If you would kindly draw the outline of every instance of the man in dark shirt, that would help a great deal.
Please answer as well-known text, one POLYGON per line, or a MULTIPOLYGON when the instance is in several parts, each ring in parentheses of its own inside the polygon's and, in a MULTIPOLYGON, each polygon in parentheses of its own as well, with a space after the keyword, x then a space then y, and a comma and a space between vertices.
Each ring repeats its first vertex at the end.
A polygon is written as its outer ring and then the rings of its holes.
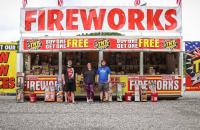
POLYGON ((66 103, 68 101, 67 98, 69 94, 71 94, 72 102, 73 103, 75 103, 75 96, 74 91, 75 93, 76 89, 75 79, 76 81, 75 77, 76 77, 74 68, 72 66, 72 60, 68 60, 67 64, 68 62, 68 64, 66 68, 65 67, 63 74, 64 72, 65 85, 63 91, 64 89, 65 95, 65 99, 66 103))

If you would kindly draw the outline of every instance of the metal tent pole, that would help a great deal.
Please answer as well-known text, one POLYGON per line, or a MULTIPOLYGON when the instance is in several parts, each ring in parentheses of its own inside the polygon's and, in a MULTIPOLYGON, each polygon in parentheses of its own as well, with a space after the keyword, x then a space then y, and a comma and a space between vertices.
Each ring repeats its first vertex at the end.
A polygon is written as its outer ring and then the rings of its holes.
POLYGON ((181 94, 182 96, 185 90, 185 87, 184 82, 185 84, 185 79, 183 73, 183 58, 184 60, 183 56, 183 52, 182 50, 179 54, 179 73, 181 76, 181 80, 182 78, 181 83, 181 94))
POLYGON ((101 66, 101 62, 103 59, 103 51, 101 49, 99 52, 99 62, 98 66, 101 66))
POLYGON ((61 51, 58 53, 59 57, 59 73, 58 74, 60 79, 62 76, 62 52, 61 51))
POLYGON ((143 63, 144 59, 143 55, 144 57, 144 52, 140 52, 140 65, 139 63, 140 69, 139 67, 140 71, 140 75, 143 75, 144 73, 144 61, 143 63))

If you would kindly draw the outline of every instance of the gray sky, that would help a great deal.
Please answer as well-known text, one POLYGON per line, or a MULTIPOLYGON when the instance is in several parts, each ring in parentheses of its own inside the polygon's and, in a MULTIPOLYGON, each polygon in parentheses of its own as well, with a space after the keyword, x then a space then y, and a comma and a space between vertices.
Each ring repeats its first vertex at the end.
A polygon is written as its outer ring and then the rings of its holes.
MULTIPOLYGON (((0 20, 0 41, 10 41, 19 40, 20 38, 20 32, 19 28, 20 18, 20 7, 22 7, 22 3, 21 0, 1 0, 0 3, 0 10, 1 8, 0 15, 1 19, 0 20)), ((191 41, 198 40, 200 41, 200 15, 198 14, 200 10, 199 11, 200 0, 182 0, 183 5, 182 6, 183 8, 182 12, 183 16, 182 20, 183 34, 182 32, 183 40, 191 41)), ((64 0, 64 6, 128 6, 133 5, 134 7, 134 0, 64 0)), ((27 8, 30 7, 56 7, 57 5, 57 0, 28 0, 28 3, 27 8)), ((141 0, 141 3, 147 2, 148 7, 149 6, 176 6, 176 0, 141 0)))

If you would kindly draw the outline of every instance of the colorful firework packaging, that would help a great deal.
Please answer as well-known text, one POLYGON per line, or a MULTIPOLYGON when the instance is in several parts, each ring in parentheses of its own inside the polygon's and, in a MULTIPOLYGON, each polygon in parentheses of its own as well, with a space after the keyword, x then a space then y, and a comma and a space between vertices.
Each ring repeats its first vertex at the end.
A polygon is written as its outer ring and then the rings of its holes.
POLYGON ((55 86, 46 86, 45 89, 45 101, 48 102, 54 102, 55 100, 55 86))
POLYGON ((200 67, 199 69, 200 63, 200 42, 196 41, 191 42, 187 41, 186 43, 185 41, 186 58, 185 56, 186 60, 185 62, 186 72, 186 90, 189 91, 200 91, 200 67))
POLYGON ((58 81, 56 85, 56 101, 59 102, 63 102, 63 85, 61 81, 61 80, 58 79, 58 81))

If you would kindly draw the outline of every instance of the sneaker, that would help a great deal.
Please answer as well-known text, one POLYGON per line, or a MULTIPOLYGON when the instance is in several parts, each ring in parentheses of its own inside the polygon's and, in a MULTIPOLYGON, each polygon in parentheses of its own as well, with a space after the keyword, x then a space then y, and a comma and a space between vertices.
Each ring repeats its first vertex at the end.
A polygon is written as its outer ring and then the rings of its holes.
POLYGON ((78 103, 74 101, 73 103, 72 101, 72 104, 76 104, 78 103))
POLYGON ((90 103, 90 101, 87 97, 87 103, 90 103))
POLYGON ((100 100, 100 103, 103 103, 103 100, 100 100))

